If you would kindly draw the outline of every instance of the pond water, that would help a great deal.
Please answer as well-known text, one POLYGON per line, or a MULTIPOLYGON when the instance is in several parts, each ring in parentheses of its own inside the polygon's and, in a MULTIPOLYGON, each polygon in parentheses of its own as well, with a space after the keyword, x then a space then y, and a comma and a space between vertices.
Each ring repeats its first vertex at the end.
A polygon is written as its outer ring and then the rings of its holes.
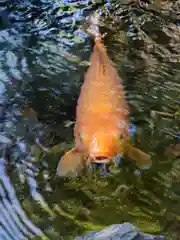
POLYGON ((126 222, 133 223, 143 231, 150 233, 161 233, 172 239, 179 239, 180 231, 180 157, 180 42, 180 16, 178 12, 180 5, 178 1, 101 1, 97 3, 93 1, 29 0, 5 0, 0 2, 0 17, 1 21, 0 38, 0 120, 1 131, 0 136, 1 147, 0 170, 0 239, 8 240, 43 239, 71 239, 87 231, 99 229, 111 224, 126 222), (114 62, 124 82, 127 99, 131 110, 130 115, 131 122, 136 128, 134 140, 135 145, 151 155, 154 163, 150 169, 142 170, 137 169, 130 160, 124 160, 116 170, 111 172, 106 176, 102 176, 98 171, 90 177, 83 176, 75 180, 59 179, 55 177, 58 160, 73 144, 73 123, 75 119, 75 109, 77 99, 92 49, 92 41, 84 31, 85 17, 97 9, 101 9, 101 31, 106 34, 104 41, 110 57, 114 62), (52 150, 47 154, 47 148, 52 150))

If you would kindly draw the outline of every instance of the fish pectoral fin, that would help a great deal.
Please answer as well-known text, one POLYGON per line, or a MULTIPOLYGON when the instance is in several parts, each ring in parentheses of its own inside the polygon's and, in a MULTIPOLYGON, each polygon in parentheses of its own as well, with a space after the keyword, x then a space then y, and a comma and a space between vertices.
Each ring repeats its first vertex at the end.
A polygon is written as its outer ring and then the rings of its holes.
POLYGON ((73 148, 67 152, 60 160, 58 164, 57 171, 57 176, 64 177, 76 177, 79 172, 85 167, 85 158, 82 152, 80 152, 75 148, 73 148))
POLYGON ((152 161, 150 155, 149 155, 145 153, 139 149, 129 144, 128 149, 127 147, 126 155, 131 158, 131 159, 136 161, 136 165, 140 168, 146 168, 151 166, 152 165, 152 161))

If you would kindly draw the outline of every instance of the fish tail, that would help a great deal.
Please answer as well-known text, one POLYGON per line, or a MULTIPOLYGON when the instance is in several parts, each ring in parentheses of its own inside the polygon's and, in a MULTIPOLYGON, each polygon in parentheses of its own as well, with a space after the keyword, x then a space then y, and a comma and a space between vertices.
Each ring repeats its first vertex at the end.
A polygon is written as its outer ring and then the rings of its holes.
POLYGON ((75 148, 72 148, 72 149, 65 153, 64 157, 63 155, 58 164, 56 175, 60 177, 76 177, 80 171, 84 169, 85 167, 85 159, 84 155, 75 148))
POLYGON ((102 36, 99 29, 99 22, 100 12, 99 14, 96 10, 96 12, 92 14, 89 18, 89 26, 87 30, 88 32, 89 33, 94 37, 95 41, 96 43, 96 41, 100 41, 102 38, 102 36))
POLYGON ((152 165, 152 161, 150 155, 149 155, 145 153, 139 149, 135 147, 134 147, 131 145, 129 145, 126 151, 126 155, 131 158, 131 159, 136 161, 136 165, 140 168, 146 168, 151 166, 152 165))

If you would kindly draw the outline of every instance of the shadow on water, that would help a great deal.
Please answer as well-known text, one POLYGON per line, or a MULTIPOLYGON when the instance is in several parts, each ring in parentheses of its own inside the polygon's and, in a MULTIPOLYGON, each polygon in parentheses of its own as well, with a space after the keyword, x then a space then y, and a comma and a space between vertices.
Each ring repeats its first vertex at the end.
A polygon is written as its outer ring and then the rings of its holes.
POLYGON ((180 6, 178 1, 112 1, 110 6, 103 1, 97 4, 86 1, 27 1, 5 1, 0 4, 1 29, 0 34, 0 85, 1 96, 0 117, 1 141, 0 178, 0 239, 58 239, 62 238, 70 239, 88 230, 101 229, 107 225, 129 221, 148 233, 162 233, 173 239, 178 239, 179 235, 180 220, 179 199, 180 163, 179 159, 180 145, 179 139, 180 133, 180 61, 179 57, 180 47, 179 39, 180 33, 178 9, 180 6), (75 107, 84 73, 87 68, 92 46, 91 40, 86 36, 81 27, 85 21, 85 16, 98 8, 103 10, 102 20, 102 31, 106 33, 105 42, 109 53, 123 78, 128 101, 131 111, 131 121, 136 126, 135 145, 150 153, 153 159, 153 165, 151 169, 140 171, 135 167, 133 162, 123 159, 118 169, 114 169, 106 176, 101 176, 98 172, 90 176, 80 178, 76 180, 63 180, 55 178, 56 169, 58 160, 62 154, 73 145, 73 122, 75 118, 75 107), (22 112, 27 108, 25 117, 22 112), (46 151, 51 148, 51 152, 46 151))

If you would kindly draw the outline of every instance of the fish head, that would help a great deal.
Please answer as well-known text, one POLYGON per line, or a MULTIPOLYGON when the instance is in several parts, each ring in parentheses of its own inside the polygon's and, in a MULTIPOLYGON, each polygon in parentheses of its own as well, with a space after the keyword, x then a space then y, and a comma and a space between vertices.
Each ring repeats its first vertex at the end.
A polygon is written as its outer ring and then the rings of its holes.
POLYGON ((125 152, 128 139, 128 138, 124 136, 121 132, 111 132, 99 131, 93 136, 91 141, 89 145, 89 154, 91 158, 92 158, 94 162, 106 163, 107 162, 118 154, 122 154, 125 152))

